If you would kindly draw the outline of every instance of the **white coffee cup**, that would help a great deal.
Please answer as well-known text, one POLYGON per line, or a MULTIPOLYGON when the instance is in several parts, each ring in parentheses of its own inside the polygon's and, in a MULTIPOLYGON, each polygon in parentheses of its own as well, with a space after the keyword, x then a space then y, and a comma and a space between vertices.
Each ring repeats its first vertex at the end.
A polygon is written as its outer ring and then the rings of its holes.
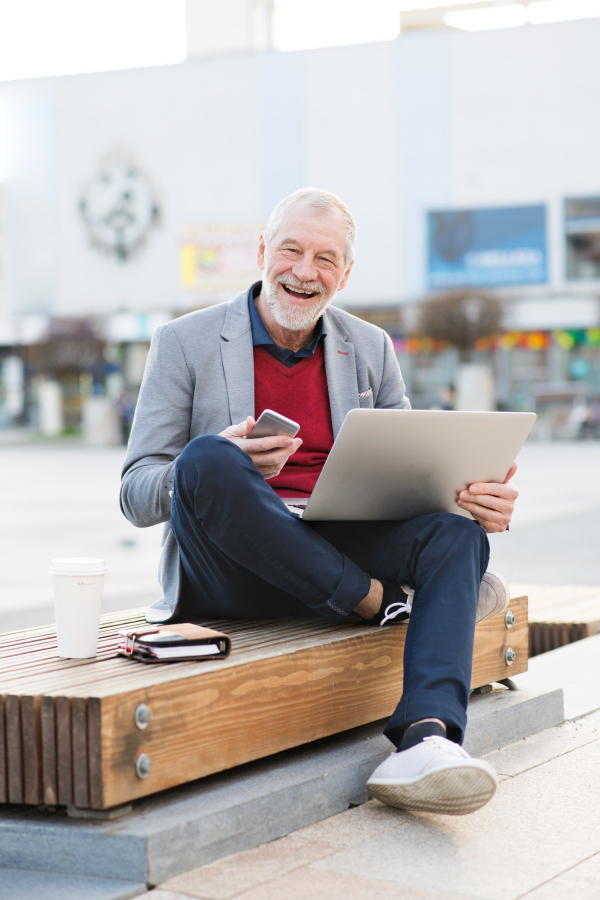
POLYGON ((94 658, 97 654, 101 605, 106 567, 105 560, 94 558, 58 558, 51 561, 49 572, 53 581, 54 600, 58 647, 58 656, 64 658, 94 658))

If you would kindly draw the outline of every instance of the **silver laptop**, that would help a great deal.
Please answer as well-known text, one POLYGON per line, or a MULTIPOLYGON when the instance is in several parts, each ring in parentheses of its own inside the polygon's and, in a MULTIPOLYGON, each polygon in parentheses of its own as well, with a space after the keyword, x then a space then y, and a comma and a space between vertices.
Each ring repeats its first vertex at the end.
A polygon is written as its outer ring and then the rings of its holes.
POLYGON ((449 512, 471 518, 470 514, 456 506, 457 493, 475 482, 503 482, 532 427, 536 417, 534 413, 412 410, 356 409, 348 413, 310 498, 284 497, 284 502, 295 515, 306 520, 404 520, 435 512, 449 512))

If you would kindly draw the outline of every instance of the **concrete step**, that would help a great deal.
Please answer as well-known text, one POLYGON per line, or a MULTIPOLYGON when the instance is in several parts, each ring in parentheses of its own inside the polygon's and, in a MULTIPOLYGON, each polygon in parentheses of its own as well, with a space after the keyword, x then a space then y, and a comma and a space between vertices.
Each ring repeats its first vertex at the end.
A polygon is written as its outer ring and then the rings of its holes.
POLYGON ((143 892, 147 889, 144 884, 137 884, 130 881, 114 880, 10 869, 1 869, 0 874, 0 900, 32 900, 32 897, 39 897, 43 900, 125 900, 143 892))
MULTIPOLYGON (((134 802, 132 813, 120 819, 107 820, 70 818, 64 812, 48 813, 28 807, 5 808, 0 815, 0 867, 98 879, 124 879, 136 893, 144 883, 152 885, 209 862, 258 845, 328 817, 366 799, 365 782, 372 771, 392 748, 382 734, 383 722, 367 726, 216 775, 134 802)), ((503 689, 472 697, 465 747, 477 756, 563 722, 563 691, 550 690, 529 673, 527 687, 514 692, 503 689)), ((129 896, 106 893, 106 897, 129 896)))

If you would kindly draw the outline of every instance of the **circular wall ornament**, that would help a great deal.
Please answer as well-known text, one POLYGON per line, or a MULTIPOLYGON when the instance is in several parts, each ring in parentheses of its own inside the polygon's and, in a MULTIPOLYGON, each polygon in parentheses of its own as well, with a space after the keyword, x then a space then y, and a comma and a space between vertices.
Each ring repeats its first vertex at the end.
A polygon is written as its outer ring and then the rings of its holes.
POLYGON ((84 190, 79 207, 94 246, 124 261, 130 258, 143 244, 153 226, 158 224, 160 214, 153 188, 147 178, 136 166, 121 162, 113 162, 103 166, 84 190))

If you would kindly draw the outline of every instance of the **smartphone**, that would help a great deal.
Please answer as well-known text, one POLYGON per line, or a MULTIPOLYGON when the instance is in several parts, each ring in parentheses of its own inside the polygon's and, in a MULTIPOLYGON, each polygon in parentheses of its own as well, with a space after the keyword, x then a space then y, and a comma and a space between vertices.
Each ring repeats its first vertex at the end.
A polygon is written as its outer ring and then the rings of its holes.
POLYGON ((249 438, 261 438, 265 437, 283 435, 295 437, 301 427, 298 423, 270 409, 267 409, 262 412, 253 429, 247 436, 249 438))

